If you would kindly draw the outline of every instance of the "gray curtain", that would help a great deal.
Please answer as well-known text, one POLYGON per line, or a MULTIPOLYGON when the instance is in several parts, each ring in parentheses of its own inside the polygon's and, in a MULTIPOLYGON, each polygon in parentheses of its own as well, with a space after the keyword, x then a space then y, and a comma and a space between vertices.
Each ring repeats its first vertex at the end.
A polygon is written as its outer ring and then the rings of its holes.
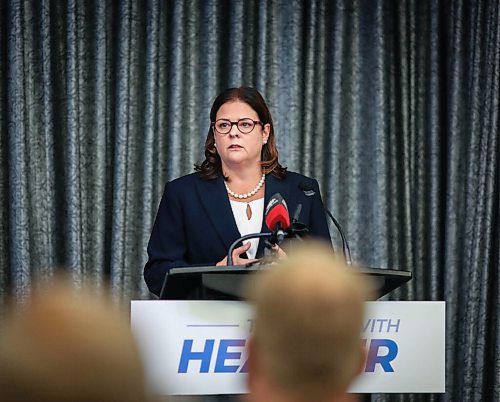
MULTIPOLYGON (((125 300, 150 297, 141 278, 150 231, 165 181, 190 172, 194 163, 201 160, 210 104, 218 92, 228 86, 253 85, 263 93, 274 115, 281 161, 292 170, 318 178, 326 205, 343 225, 356 262, 369 266, 411 270, 415 279, 388 297, 395 300, 445 300, 447 304, 446 395, 372 395, 374 401, 433 400, 466 401, 500 401, 500 260, 499 197, 500 9, 498 0, 470 1, 385 1, 381 0, 289 1, 135 1, 0 1, 0 304, 9 298, 23 299, 32 283, 64 269, 77 283, 87 278, 125 300)), ((331 227, 336 246, 340 238, 331 227)))

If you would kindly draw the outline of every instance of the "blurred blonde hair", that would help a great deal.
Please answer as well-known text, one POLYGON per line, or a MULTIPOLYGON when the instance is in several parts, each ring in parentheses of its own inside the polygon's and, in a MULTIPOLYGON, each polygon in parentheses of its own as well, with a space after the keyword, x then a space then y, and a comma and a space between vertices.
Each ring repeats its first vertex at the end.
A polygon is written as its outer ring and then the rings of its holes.
POLYGON ((252 341, 251 359, 255 358, 254 367, 274 384, 297 400, 312 401, 328 400, 329 396, 344 393, 358 373, 364 356, 360 338, 367 288, 364 277, 356 274, 334 255, 330 247, 315 243, 306 243, 286 260, 267 272, 261 274, 250 293, 256 309, 252 341))
POLYGON ((101 401, 140 402, 146 400, 145 385, 142 363, 126 316, 116 310, 111 301, 87 287, 77 290, 65 279, 56 279, 53 283, 35 289, 27 303, 13 309, 0 329, 0 401, 52 401, 93 402, 101 401))

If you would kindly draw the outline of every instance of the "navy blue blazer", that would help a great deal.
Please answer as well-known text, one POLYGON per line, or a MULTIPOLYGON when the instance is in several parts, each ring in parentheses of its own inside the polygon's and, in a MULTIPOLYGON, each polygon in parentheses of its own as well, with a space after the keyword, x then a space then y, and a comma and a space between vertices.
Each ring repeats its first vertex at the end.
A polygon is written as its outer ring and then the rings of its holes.
MULTIPOLYGON (((156 295, 160 294, 165 275, 172 267, 195 266, 209 266, 214 265, 225 257, 230 246, 237 238, 241 237, 236 224, 222 176, 212 180, 202 179, 197 172, 174 180, 166 184, 153 227, 148 247, 148 260, 144 269, 144 277, 150 291, 156 295)), ((270 174, 266 175, 265 196, 265 207, 273 194, 280 193, 285 200, 291 215, 296 211, 297 204, 303 204, 298 220, 309 228, 309 235, 327 240, 331 244, 329 231, 317 181, 297 173, 287 172, 285 179, 278 179, 270 174)), ((260 240, 256 258, 262 257, 264 253, 264 242, 260 240)), ((269 232, 267 226, 263 220, 261 232, 269 232)))

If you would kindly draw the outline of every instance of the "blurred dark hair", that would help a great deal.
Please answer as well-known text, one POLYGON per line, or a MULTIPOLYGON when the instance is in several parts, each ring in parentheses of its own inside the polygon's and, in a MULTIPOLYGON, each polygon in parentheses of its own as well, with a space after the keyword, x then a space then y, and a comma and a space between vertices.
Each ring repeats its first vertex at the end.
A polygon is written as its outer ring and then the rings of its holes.
MULTIPOLYGON (((228 88, 218 95, 213 104, 210 113, 210 117, 211 123, 215 122, 217 113, 220 107, 227 102, 239 100, 246 103, 254 109, 263 125, 270 124, 270 133, 266 144, 264 144, 261 153, 261 164, 263 173, 270 173, 280 179, 284 178, 286 174, 286 169, 280 165, 278 158, 278 152, 274 132, 274 127, 271 114, 265 101, 259 92, 255 89, 251 87, 239 87, 237 88, 228 88)), ((202 178, 207 179, 216 179, 222 172, 221 161, 216 149, 215 144, 214 132, 211 124, 210 126, 205 143, 205 160, 200 164, 195 166, 195 170, 199 172, 202 178)))

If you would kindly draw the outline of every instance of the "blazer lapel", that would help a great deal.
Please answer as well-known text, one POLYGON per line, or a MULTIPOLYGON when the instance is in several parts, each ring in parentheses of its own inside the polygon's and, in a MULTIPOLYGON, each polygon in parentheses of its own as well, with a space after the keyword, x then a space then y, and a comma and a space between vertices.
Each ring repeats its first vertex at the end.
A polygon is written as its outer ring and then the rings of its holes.
POLYGON ((232 211, 222 177, 221 176, 213 180, 205 180, 201 179, 196 181, 198 193, 199 197, 207 215, 211 221, 227 251, 230 246, 240 235, 232 211))

